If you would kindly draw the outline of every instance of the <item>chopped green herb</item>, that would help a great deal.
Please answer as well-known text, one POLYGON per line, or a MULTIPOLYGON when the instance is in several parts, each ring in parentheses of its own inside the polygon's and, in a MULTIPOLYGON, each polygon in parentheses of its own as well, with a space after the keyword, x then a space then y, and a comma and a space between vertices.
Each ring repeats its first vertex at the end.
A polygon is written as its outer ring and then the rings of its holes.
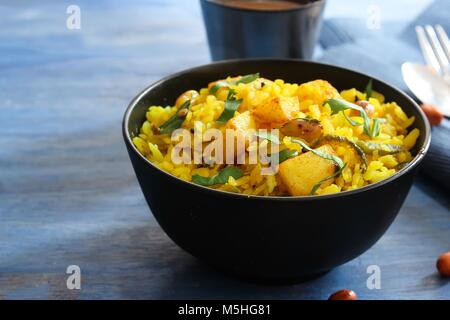
POLYGON ((332 114, 335 114, 339 112, 343 112, 348 109, 350 109, 357 110, 360 114, 364 121, 363 125, 364 127, 364 132, 368 135, 370 135, 370 119, 369 117, 363 108, 357 105, 344 100, 340 99, 333 98, 326 101, 325 103, 327 103, 330 107, 332 111, 332 114))
POLYGON ((355 104, 348 102, 348 101, 336 98, 333 98, 328 100, 323 104, 328 104, 332 110, 332 114, 336 114, 342 111, 344 111, 348 109, 351 109, 359 111, 363 108, 355 104))
POLYGON ((357 144, 345 137, 341 136, 325 135, 316 142, 313 147, 317 148, 325 144, 330 145, 334 149, 340 145, 344 146, 345 145, 351 148, 359 158, 363 172, 367 169, 368 165, 368 161, 364 151, 357 144))
POLYGON ((367 99, 371 98, 373 91, 373 81, 374 80, 370 79, 365 89, 366 99, 367 99))
POLYGON ((230 89, 227 95, 227 96, 226 100, 230 100, 235 99, 236 91, 234 89, 230 89))
POLYGON ((340 157, 330 154, 322 152, 322 151, 310 148, 307 144, 302 141, 294 139, 291 140, 291 141, 298 144, 303 148, 307 150, 312 152, 318 156, 323 158, 326 159, 333 161, 339 168, 343 168, 345 164, 344 163, 340 157))
POLYGON ((237 81, 232 81, 234 80, 228 81, 220 81, 215 84, 209 91, 210 95, 215 95, 220 88, 224 87, 228 87, 231 85, 237 85, 240 83, 247 84, 252 82, 256 80, 260 77, 260 73, 255 73, 257 74, 251 74, 243 76, 237 81))
POLYGON ((323 183, 328 180, 336 177, 339 176, 347 165, 345 163, 343 167, 338 169, 333 175, 330 175, 330 176, 323 179, 314 185, 310 193, 310 195, 314 195, 323 183))
POLYGON ((242 177, 244 174, 239 168, 232 166, 228 166, 222 170, 217 174, 211 177, 205 177, 198 175, 193 175, 192 178, 192 182, 204 186, 211 186, 220 184, 224 184, 228 182, 229 177, 233 177, 234 179, 238 179, 242 177))
POLYGON ((242 102, 242 99, 237 100, 235 97, 235 90, 231 89, 228 94, 227 98, 225 102, 224 110, 220 116, 217 120, 217 122, 223 124, 233 117, 236 111, 239 107, 242 102))
POLYGON ((160 126, 160 134, 171 134, 174 130, 179 129, 182 125, 185 119, 186 115, 189 110, 190 104, 190 100, 188 100, 180 106, 175 115, 173 116, 168 120, 160 126))
POLYGON ((230 84, 228 82, 224 81, 218 81, 209 91, 209 92, 211 95, 215 95, 220 88, 224 87, 228 87, 230 84))
POLYGON ((372 154, 376 151, 378 151, 378 154, 381 155, 395 154, 406 150, 402 147, 403 146, 392 144, 384 144, 367 141, 360 140, 355 143, 367 154, 372 154))
POLYGON ((380 125, 381 123, 385 123, 387 121, 383 118, 375 118, 374 120, 373 118, 372 131, 371 129, 372 135, 371 137, 375 137, 379 135, 381 130, 380 125))
POLYGON ((252 74, 246 75, 240 78, 235 84, 237 85, 241 83, 246 84, 250 83, 256 80, 260 77, 260 73, 254 73, 256 74, 252 74))
POLYGON ((295 157, 300 153, 296 150, 290 149, 285 149, 276 154, 271 154, 270 157, 271 160, 269 161, 273 164, 279 164, 291 158, 295 157))
POLYGON ((346 112, 342 112, 342 113, 347 121, 353 126, 360 126, 364 124, 365 123, 360 123, 352 119, 348 116, 344 113, 346 112))
MULTIPOLYGON (((380 121, 374 119, 374 124, 371 129, 371 122, 370 118, 366 112, 363 108, 357 105, 341 99, 331 98, 324 103, 329 105, 332 111, 332 114, 335 114, 339 112, 343 112, 348 109, 357 110, 360 114, 363 119, 363 123, 364 133, 368 135, 368 136, 372 138, 378 136, 380 131, 379 129, 380 121)), ((362 125, 347 117, 344 113, 344 117, 353 125, 362 125)))

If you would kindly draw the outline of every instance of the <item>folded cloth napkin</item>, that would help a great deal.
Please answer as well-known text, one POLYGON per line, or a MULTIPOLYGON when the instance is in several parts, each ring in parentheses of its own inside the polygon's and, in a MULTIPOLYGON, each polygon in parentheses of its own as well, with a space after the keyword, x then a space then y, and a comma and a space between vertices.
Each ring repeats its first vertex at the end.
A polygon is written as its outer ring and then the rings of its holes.
MULTIPOLYGON (((450 10, 450 0, 436 0, 428 7, 413 21, 402 28, 400 24, 392 22, 388 25, 383 25, 381 29, 375 32, 367 29, 364 20, 336 18, 324 21, 320 42, 324 51, 319 60, 323 62, 335 64, 357 70, 381 79, 403 90, 413 96, 404 83, 401 73, 401 64, 407 61, 424 63, 416 37, 414 27, 418 25, 433 24, 440 24, 450 33, 450 20, 447 15, 450 10)), ((432 128, 432 138, 430 150, 422 167, 421 172, 432 179, 444 188, 450 189, 450 120, 444 119, 442 124, 432 128)))

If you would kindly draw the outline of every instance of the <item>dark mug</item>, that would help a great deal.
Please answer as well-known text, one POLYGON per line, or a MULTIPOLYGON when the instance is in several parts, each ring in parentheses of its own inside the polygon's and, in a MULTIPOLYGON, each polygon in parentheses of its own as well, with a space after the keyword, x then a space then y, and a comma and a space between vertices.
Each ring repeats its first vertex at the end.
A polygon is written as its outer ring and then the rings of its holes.
POLYGON ((315 0, 307 1, 303 0, 279 1, 279 8, 274 8, 274 1, 265 1, 251 0, 243 1, 209 0, 200 0, 211 54, 213 60, 268 57, 289 58, 312 59, 315 45, 319 35, 323 13, 326 0, 315 0), (268 3, 266 9, 260 6, 268 3), (252 8, 257 4, 258 9, 252 8))

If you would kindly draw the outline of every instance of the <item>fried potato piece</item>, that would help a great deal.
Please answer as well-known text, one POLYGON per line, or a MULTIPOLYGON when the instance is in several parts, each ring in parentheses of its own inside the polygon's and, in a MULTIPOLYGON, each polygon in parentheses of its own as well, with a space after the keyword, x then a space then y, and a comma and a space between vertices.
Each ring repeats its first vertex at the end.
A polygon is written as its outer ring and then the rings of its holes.
MULTIPOLYGON (((332 175, 336 171, 336 166, 334 162, 323 158, 314 154, 313 152, 309 151, 298 156, 287 160, 281 163, 279 167, 279 174, 284 185, 292 196, 301 196, 310 195, 311 191, 315 185, 322 180, 332 175)), ((317 149, 325 153, 331 154, 335 154, 332 148, 328 145, 324 145, 317 149)), ((333 179, 330 179, 322 183, 322 188, 332 184, 333 179)))
POLYGON ((252 129, 256 129, 257 127, 253 117, 250 111, 246 111, 232 118, 227 122, 226 127, 228 129, 233 129, 239 132, 245 133, 249 130, 252 129))
POLYGON ((288 121, 293 119, 300 109, 299 101, 297 97, 289 97, 279 96, 271 99, 266 103, 256 106, 252 111, 254 117, 256 121, 260 123, 265 124, 265 126, 270 125, 269 127, 278 127, 282 125, 288 121))
POLYGON ((232 118, 228 121, 226 125, 226 129, 231 129, 235 130, 235 151, 237 156, 240 156, 246 150, 238 148, 237 141, 242 142, 245 147, 248 147, 251 139, 254 135, 256 131, 257 126, 252 115, 250 111, 246 111, 232 118))
POLYGON ((327 100, 332 98, 339 97, 339 92, 328 82, 324 80, 316 80, 301 84, 298 89, 298 98, 303 109, 311 104, 316 104, 320 106, 327 100), (304 104, 301 102, 307 102, 304 104))

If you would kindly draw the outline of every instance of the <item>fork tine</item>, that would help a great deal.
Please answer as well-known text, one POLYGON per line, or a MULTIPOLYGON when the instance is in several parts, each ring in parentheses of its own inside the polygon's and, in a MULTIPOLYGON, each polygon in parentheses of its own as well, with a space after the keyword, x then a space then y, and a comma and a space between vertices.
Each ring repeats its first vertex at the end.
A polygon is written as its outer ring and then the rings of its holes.
POLYGON ((450 63, 447 57, 434 29, 431 25, 426 25, 425 28, 426 32, 428 35, 431 45, 439 64, 441 68, 441 74, 444 75, 447 73, 447 68, 450 63))
POLYGON ((416 26, 415 30, 418 38, 418 40, 422 53, 427 64, 431 67, 439 74, 441 70, 440 65, 434 53, 430 43, 425 33, 424 28, 420 26, 416 26))
POLYGON ((441 25, 436 25, 435 28, 438 35, 440 41, 447 56, 447 58, 450 62, 450 41, 445 30, 444 29, 441 25))

